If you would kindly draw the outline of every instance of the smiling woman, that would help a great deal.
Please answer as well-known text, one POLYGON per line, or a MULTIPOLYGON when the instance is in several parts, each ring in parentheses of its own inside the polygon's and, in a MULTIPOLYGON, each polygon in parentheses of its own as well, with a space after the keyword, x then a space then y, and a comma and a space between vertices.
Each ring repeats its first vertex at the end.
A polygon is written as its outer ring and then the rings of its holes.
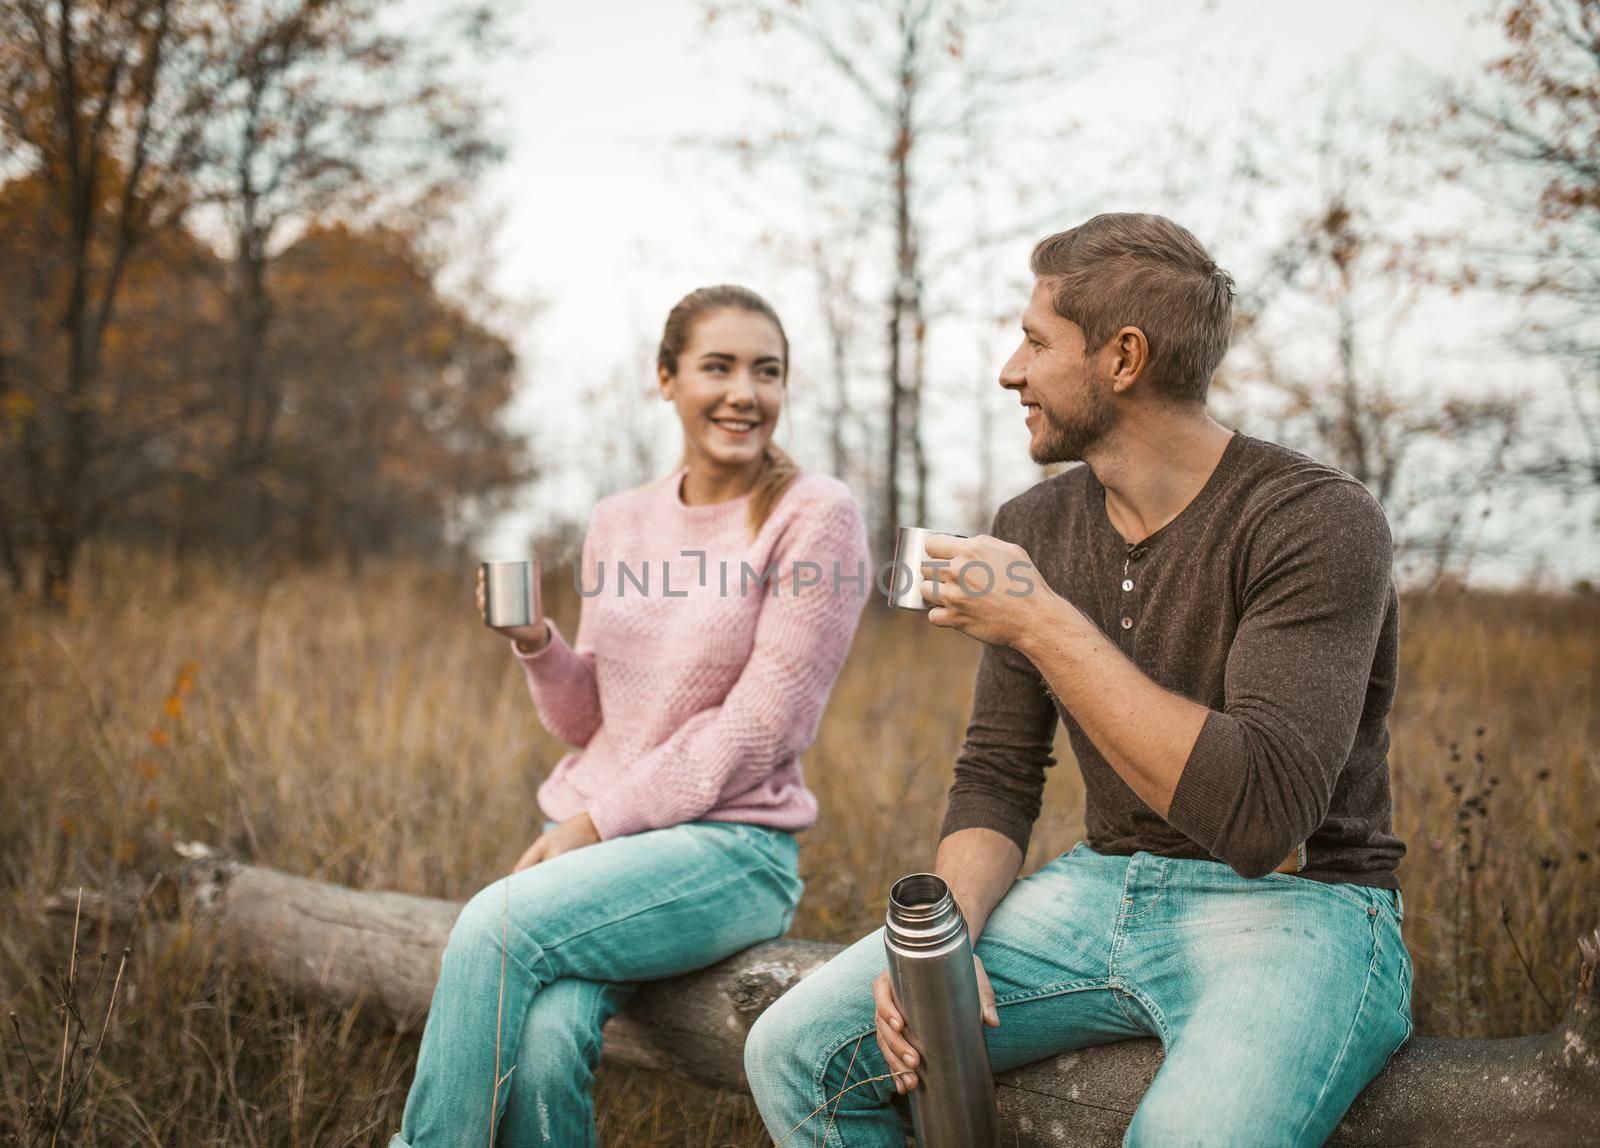
POLYGON ((489 1143, 578 1147, 595 1143, 592 1084, 605 1024, 640 981, 693 971, 788 930, 802 890, 795 835, 815 822, 818 805, 799 768, 856 628, 867 587, 865 527, 849 488, 832 476, 804 474, 771 441, 782 411, 789 347, 776 313, 760 296, 741 287, 717 286, 694 291, 671 309, 658 353, 659 394, 673 404, 683 431, 683 462, 670 476, 601 500, 592 513, 581 560, 580 585, 598 584, 604 566, 665 567, 658 584, 640 578, 636 593, 584 596, 575 641, 569 646, 554 622, 505 628, 544 727, 572 746, 536 791, 545 827, 506 878, 488 884, 460 912, 445 950, 396 1147, 489 1143), (746 568, 772 576, 768 593, 743 593, 746 568), (740 571, 740 587, 706 576, 710 566, 740 571), (805 566, 843 576, 805 580, 805 566))

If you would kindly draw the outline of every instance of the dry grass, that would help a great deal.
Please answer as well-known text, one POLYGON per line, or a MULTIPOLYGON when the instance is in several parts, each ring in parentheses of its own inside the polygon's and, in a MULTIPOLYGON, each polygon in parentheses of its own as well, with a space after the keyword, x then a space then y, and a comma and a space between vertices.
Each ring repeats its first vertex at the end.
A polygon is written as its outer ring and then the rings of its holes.
MULTIPOLYGON (((44 1071, 62 1044, 59 1007, 72 934, 35 911, 49 891, 102 884, 170 859, 170 841, 196 838, 267 864, 344 883, 464 897, 510 866, 540 826, 534 789, 562 748, 538 728, 514 663, 474 619, 470 576, 409 565, 371 565, 358 580, 332 569, 248 579, 226 569, 120 552, 94 554, 70 618, 47 617, 0 598, 0 777, 0 994, 44 1071)), ((1600 599, 1459 594, 1405 603, 1401 692, 1392 724, 1398 826, 1412 848, 1403 868, 1420 1032, 1504 1035, 1548 1028, 1576 973, 1575 935, 1594 924, 1600 845, 1600 599)), ((338 1012, 293 1005, 243 972, 212 962, 204 936, 135 940, 114 1016, 65 1144, 381 1145, 397 1126, 415 1052, 415 1037, 397 1037, 338 1012)), ((807 891, 795 933, 843 942, 877 926, 890 881, 930 863, 953 755, 964 728, 977 647, 905 614, 868 615, 806 768, 823 816, 801 840, 807 891)), ((607 1067, 596 1090, 603 1145, 755 1145, 767 1142, 748 1099, 607 1067)), ((1066 746, 1026 866, 1031 869, 1081 834, 1081 791, 1066 746)), ((18 1128, 30 1088, 20 1040, 8 1024, 0 1042, 0 1140, 18 1128)), ((86 921, 79 962, 91 966, 126 943, 86 921)), ((571 629, 577 598, 556 578, 552 612, 571 629)))

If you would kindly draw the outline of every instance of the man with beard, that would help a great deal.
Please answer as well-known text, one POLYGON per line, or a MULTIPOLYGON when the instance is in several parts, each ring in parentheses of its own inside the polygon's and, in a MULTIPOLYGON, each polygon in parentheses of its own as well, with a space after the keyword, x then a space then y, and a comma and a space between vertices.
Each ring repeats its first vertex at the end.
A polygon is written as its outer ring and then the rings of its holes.
MULTIPOLYGON (((966 740, 957 761, 934 864, 962 910, 973 938, 989 1060, 996 1072, 1070 1049, 1149 1034, 1161 1038, 1166 1058, 1126 1132, 1127 1145, 1320 1145, 1360 1091, 1410 1035, 1410 963, 1402 939, 1397 863, 1406 849, 1392 831, 1387 722, 1396 679, 1398 630, 1390 531, 1377 501, 1350 475, 1213 421, 1204 399, 1230 338, 1233 282, 1189 231, 1158 215, 1106 214, 1039 242, 1030 261, 1036 284, 1022 318, 1023 340, 999 376, 1026 408, 1034 462, 1083 461, 1002 505, 987 536, 930 539, 924 586, 932 621, 984 642, 966 740), (1060 721, 1084 779, 1086 840, 1019 880, 1060 721)), ((747 1076, 769 1130, 831 1145, 900 1148, 902 1132, 889 1100, 918 1083, 919 1057, 887 976, 881 928, 793 987, 753 1027, 746 1049, 747 1076)))

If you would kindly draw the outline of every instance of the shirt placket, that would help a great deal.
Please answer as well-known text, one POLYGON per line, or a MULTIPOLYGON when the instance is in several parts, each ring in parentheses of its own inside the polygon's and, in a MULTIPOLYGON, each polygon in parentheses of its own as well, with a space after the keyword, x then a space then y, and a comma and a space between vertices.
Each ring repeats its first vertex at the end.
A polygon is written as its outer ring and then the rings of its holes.
POLYGON ((1133 649, 1137 630, 1138 582, 1135 567, 1148 552, 1144 543, 1126 544, 1122 574, 1115 596, 1117 606, 1115 613, 1119 648, 1131 653, 1133 649))

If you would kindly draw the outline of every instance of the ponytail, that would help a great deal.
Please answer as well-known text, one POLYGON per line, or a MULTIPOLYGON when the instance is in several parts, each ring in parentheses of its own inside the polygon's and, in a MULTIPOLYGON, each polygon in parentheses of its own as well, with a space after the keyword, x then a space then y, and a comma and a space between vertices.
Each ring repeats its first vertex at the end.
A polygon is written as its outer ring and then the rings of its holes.
POLYGON ((789 455, 774 443, 769 442, 765 447, 762 467, 753 489, 749 510, 749 527, 752 537, 759 531, 783 493, 800 473, 800 468, 789 455))

